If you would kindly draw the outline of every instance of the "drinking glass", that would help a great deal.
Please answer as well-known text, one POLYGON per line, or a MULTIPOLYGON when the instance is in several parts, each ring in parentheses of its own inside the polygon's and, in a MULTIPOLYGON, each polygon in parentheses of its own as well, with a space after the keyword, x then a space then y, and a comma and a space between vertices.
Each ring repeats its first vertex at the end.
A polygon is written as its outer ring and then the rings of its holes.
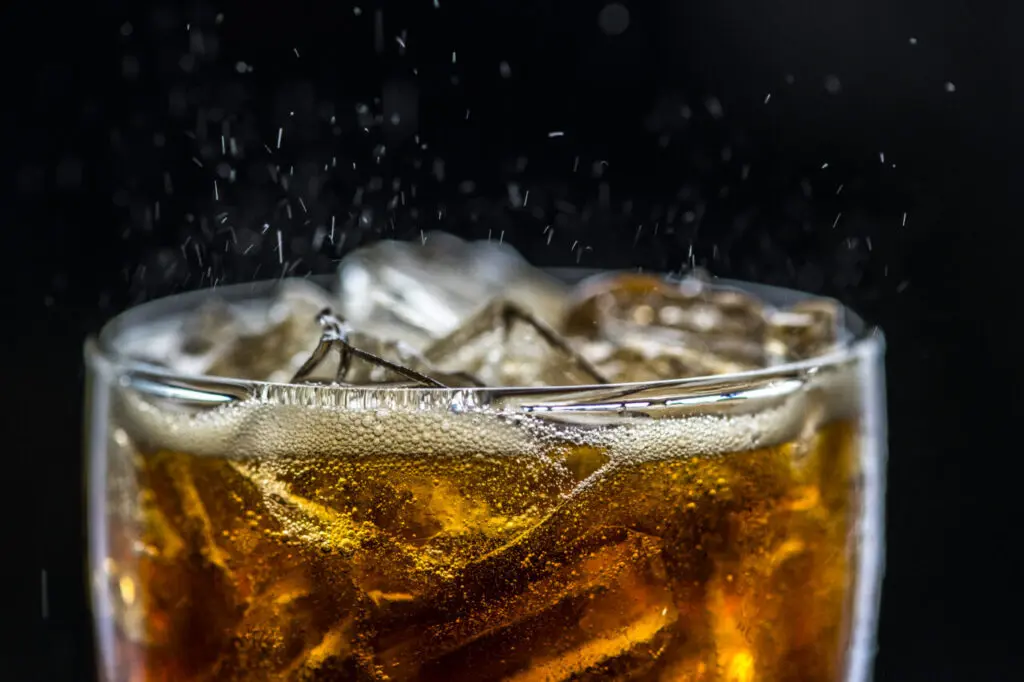
MULTIPOLYGON (((500 387, 467 389, 272 383, 183 373, 140 358, 157 356, 166 330, 213 298, 259 309, 271 300, 276 283, 258 283, 187 293, 147 303, 121 314, 86 344, 89 562, 100 675, 103 680, 549 680, 588 679, 866 682, 871 673, 883 556, 885 420, 881 335, 844 309, 844 340, 824 356, 738 373, 642 383, 544 388, 500 387)), ((806 295, 752 284, 727 283, 774 305, 789 305, 806 295)))

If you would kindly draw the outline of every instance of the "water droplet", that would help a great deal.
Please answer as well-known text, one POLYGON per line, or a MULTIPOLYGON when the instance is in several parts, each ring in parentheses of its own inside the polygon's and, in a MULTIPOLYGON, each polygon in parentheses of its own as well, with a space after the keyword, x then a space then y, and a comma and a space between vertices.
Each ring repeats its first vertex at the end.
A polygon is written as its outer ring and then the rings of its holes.
POLYGON ((629 27, 630 15, 628 10, 624 5, 617 3, 612 3, 605 6, 600 12, 598 18, 598 24, 603 33, 610 36, 616 36, 621 34, 629 27))
POLYGON ((708 112, 714 119, 721 119, 725 113, 723 107, 719 99, 715 97, 710 97, 705 101, 705 105, 708 112))

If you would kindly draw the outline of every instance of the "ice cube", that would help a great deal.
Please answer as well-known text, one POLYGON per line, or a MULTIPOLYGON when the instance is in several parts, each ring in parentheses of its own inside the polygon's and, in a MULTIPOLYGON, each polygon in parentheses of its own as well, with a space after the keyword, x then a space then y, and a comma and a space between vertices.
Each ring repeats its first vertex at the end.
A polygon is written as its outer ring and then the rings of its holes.
POLYGON ((443 671, 464 671, 457 679, 575 679, 573 675, 588 673, 635 655, 637 665, 654 660, 659 644, 663 644, 678 613, 664 580, 660 540, 646 535, 609 527, 597 529, 572 545, 552 545, 529 564, 515 568, 519 573, 539 571, 534 580, 525 584, 515 581, 475 580, 468 566, 466 580, 488 585, 486 598, 466 600, 457 619, 449 619, 437 625, 404 633, 409 637, 382 650, 381 659, 388 667, 419 671, 428 679, 443 671))
POLYGON ((335 302, 325 291, 314 285, 300 280, 288 280, 283 283, 274 301, 261 317, 251 321, 250 326, 239 334, 211 364, 207 371, 214 375, 282 382, 288 381, 317 344, 321 334, 317 318, 317 313, 335 302))
POLYGON ((171 347, 164 349, 164 360, 177 370, 188 373, 282 382, 288 381, 317 344, 320 334, 317 312, 336 303, 326 291, 306 281, 297 279, 283 281, 274 298, 266 305, 234 305, 220 299, 212 299, 183 321, 171 347))
POLYGON ((430 387, 445 387, 446 384, 414 369, 410 365, 427 365, 414 351, 405 352, 403 344, 382 342, 363 335, 356 339, 385 352, 389 355, 399 355, 396 362, 352 343, 354 334, 348 324, 332 312, 328 307, 318 313, 316 318, 322 330, 321 337, 312 353, 292 376, 292 383, 321 380, 331 383, 352 383, 351 377, 355 377, 358 383, 391 383, 395 378, 404 379, 408 384, 430 387), (327 358, 333 352, 337 352, 338 360, 332 374, 328 374, 327 358))
MULTIPOLYGON (((233 461, 229 466, 255 485, 265 513, 261 524, 278 530, 272 536, 289 554, 326 562, 344 583, 356 588, 365 607, 377 618, 390 619, 395 613, 406 614, 396 622, 406 623, 423 609, 430 609, 430 595, 442 594, 461 568, 505 544, 534 525, 560 501, 573 482, 564 468, 544 456, 488 456, 456 457, 388 454, 385 450, 372 457, 340 457, 312 462, 305 458, 286 457, 233 461)), ((383 443, 396 424, 393 415, 366 413, 366 422, 380 426, 383 443)), ((294 564, 274 554, 264 564, 272 568, 294 564)), ((263 563, 243 570, 259 572, 263 563)))
POLYGON ((501 386, 552 386, 608 383, 603 375, 556 331, 529 311, 506 299, 494 300, 446 336, 425 349, 424 356, 429 362, 446 372, 462 372, 478 378, 484 385, 501 386))
POLYGON ((342 260, 339 271, 340 314, 357 329, 379 338, 403 342, 418 351, 455 330, 469 316, 498 296, 528 305, 531 311, 551 325, 560 318, 566 290, 564 285, 531 266, 511 246, 495 241, 467 242, 448 234, 433 232, 426 235, 423 243, 386 241, 355 251, 342 260))
POLYGON ((355 589, 342 578, 332 580, 330 590, 316 583, 313 576, 325 570, 317 564, 323 561, 310 556, 307 566, 295 566, 290 572, 281 568, 278 579, 253 599, 242 620, 235 629, 234 645, 218 663, 216 670, 221 679, 239 679, 256 671, 275 673, 286 679, 295 679, 292 674, 307 670, 315 670, 329 660, 339 664, 352 654, 354 627, 360 600, 355 589))
POLYGON ((692 277, 680 282, 671 282, 658 276, 639 274, 600 275, 583 282, 577 289, 574 303, 567 312, 562 326, 579 352, 611 381, 646 381, 742 371, 764 366, 764 350, 761 342, 764 326, 761 303, 740 292, 710 289, 703 278, 692 277))
POLYGON ((598 275, 579 284, 574 293, 574 302, 567 311, 564 322, 566 334, 593 337, 611 333, 623 326, 642 328, 666 328, 711 337, 758 339, 764 326, 763 307, 756 299, 736 290, 712 290, 703 278, 692 276, 680 282, 673 282, 658 276, 633 273, 598 275))
POLYGON ((782 362, 809 358, 826 352, 838 339, 841 322, 842 309, 837 303, 829 299, 814 299, 800 302, 785 310, 771 311, 768 316, 768 322, 765 338, 765 350, 773 362, 782 362))
POLYGON ((220 299, 213 299, 205 302, 193 316, 185 320, 182 326, 181 352, 186 355, 201 358, 215 355, 229 345, 242 332, 239 328, 241 323, 235 311, 227 302, 220 299))
MULTIPOLYGON (((486 385, 481 380, 467 372, 459 371, 451 372, 445 371, 427 360, 422 354, 406 344, 399 341, 383 340, 364 333, 353 331, 348 339, 352 346, 365 351, 376 357, 435 380, 446 387, 462 388, 486 385)), ((345 381, 355 385, 378 384, 393 382, 408 382, 409 378, 400 374, 377 362, 360 358, 353 360, 345 376, 345 381)))

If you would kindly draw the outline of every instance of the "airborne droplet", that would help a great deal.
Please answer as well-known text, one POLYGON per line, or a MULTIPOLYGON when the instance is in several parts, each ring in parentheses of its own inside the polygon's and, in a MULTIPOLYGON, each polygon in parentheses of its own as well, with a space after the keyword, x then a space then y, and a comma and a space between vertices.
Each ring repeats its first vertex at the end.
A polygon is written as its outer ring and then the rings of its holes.
POLYGON ((612 3, 605 6, 600 12, 598 16, 598 24, 603 33, 610 36, 616 36, 621 34, 628 28, 630 20, 630 14, 628 9, 624 5, 617 3, 612 3))

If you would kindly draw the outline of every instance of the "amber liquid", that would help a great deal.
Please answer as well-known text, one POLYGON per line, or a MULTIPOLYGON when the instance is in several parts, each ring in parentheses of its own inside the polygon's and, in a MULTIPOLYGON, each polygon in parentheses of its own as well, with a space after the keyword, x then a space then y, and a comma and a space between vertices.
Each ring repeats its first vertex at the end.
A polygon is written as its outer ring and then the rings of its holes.
POLYGON ((99 569, 113 603, 115 680, 189 682, 195 680, 412 680, 451 682, 495 680, 659 680, 745 682, 835 682, 842 678, 855 559, 851 535, 857 510, 857 423, 837 420, 797 442, 718 456, 617 461, 599 448, 565 444, 544 458, 411 456, 250 459, 222 458, 112 446, 108 515, 108 556, 99 569))

